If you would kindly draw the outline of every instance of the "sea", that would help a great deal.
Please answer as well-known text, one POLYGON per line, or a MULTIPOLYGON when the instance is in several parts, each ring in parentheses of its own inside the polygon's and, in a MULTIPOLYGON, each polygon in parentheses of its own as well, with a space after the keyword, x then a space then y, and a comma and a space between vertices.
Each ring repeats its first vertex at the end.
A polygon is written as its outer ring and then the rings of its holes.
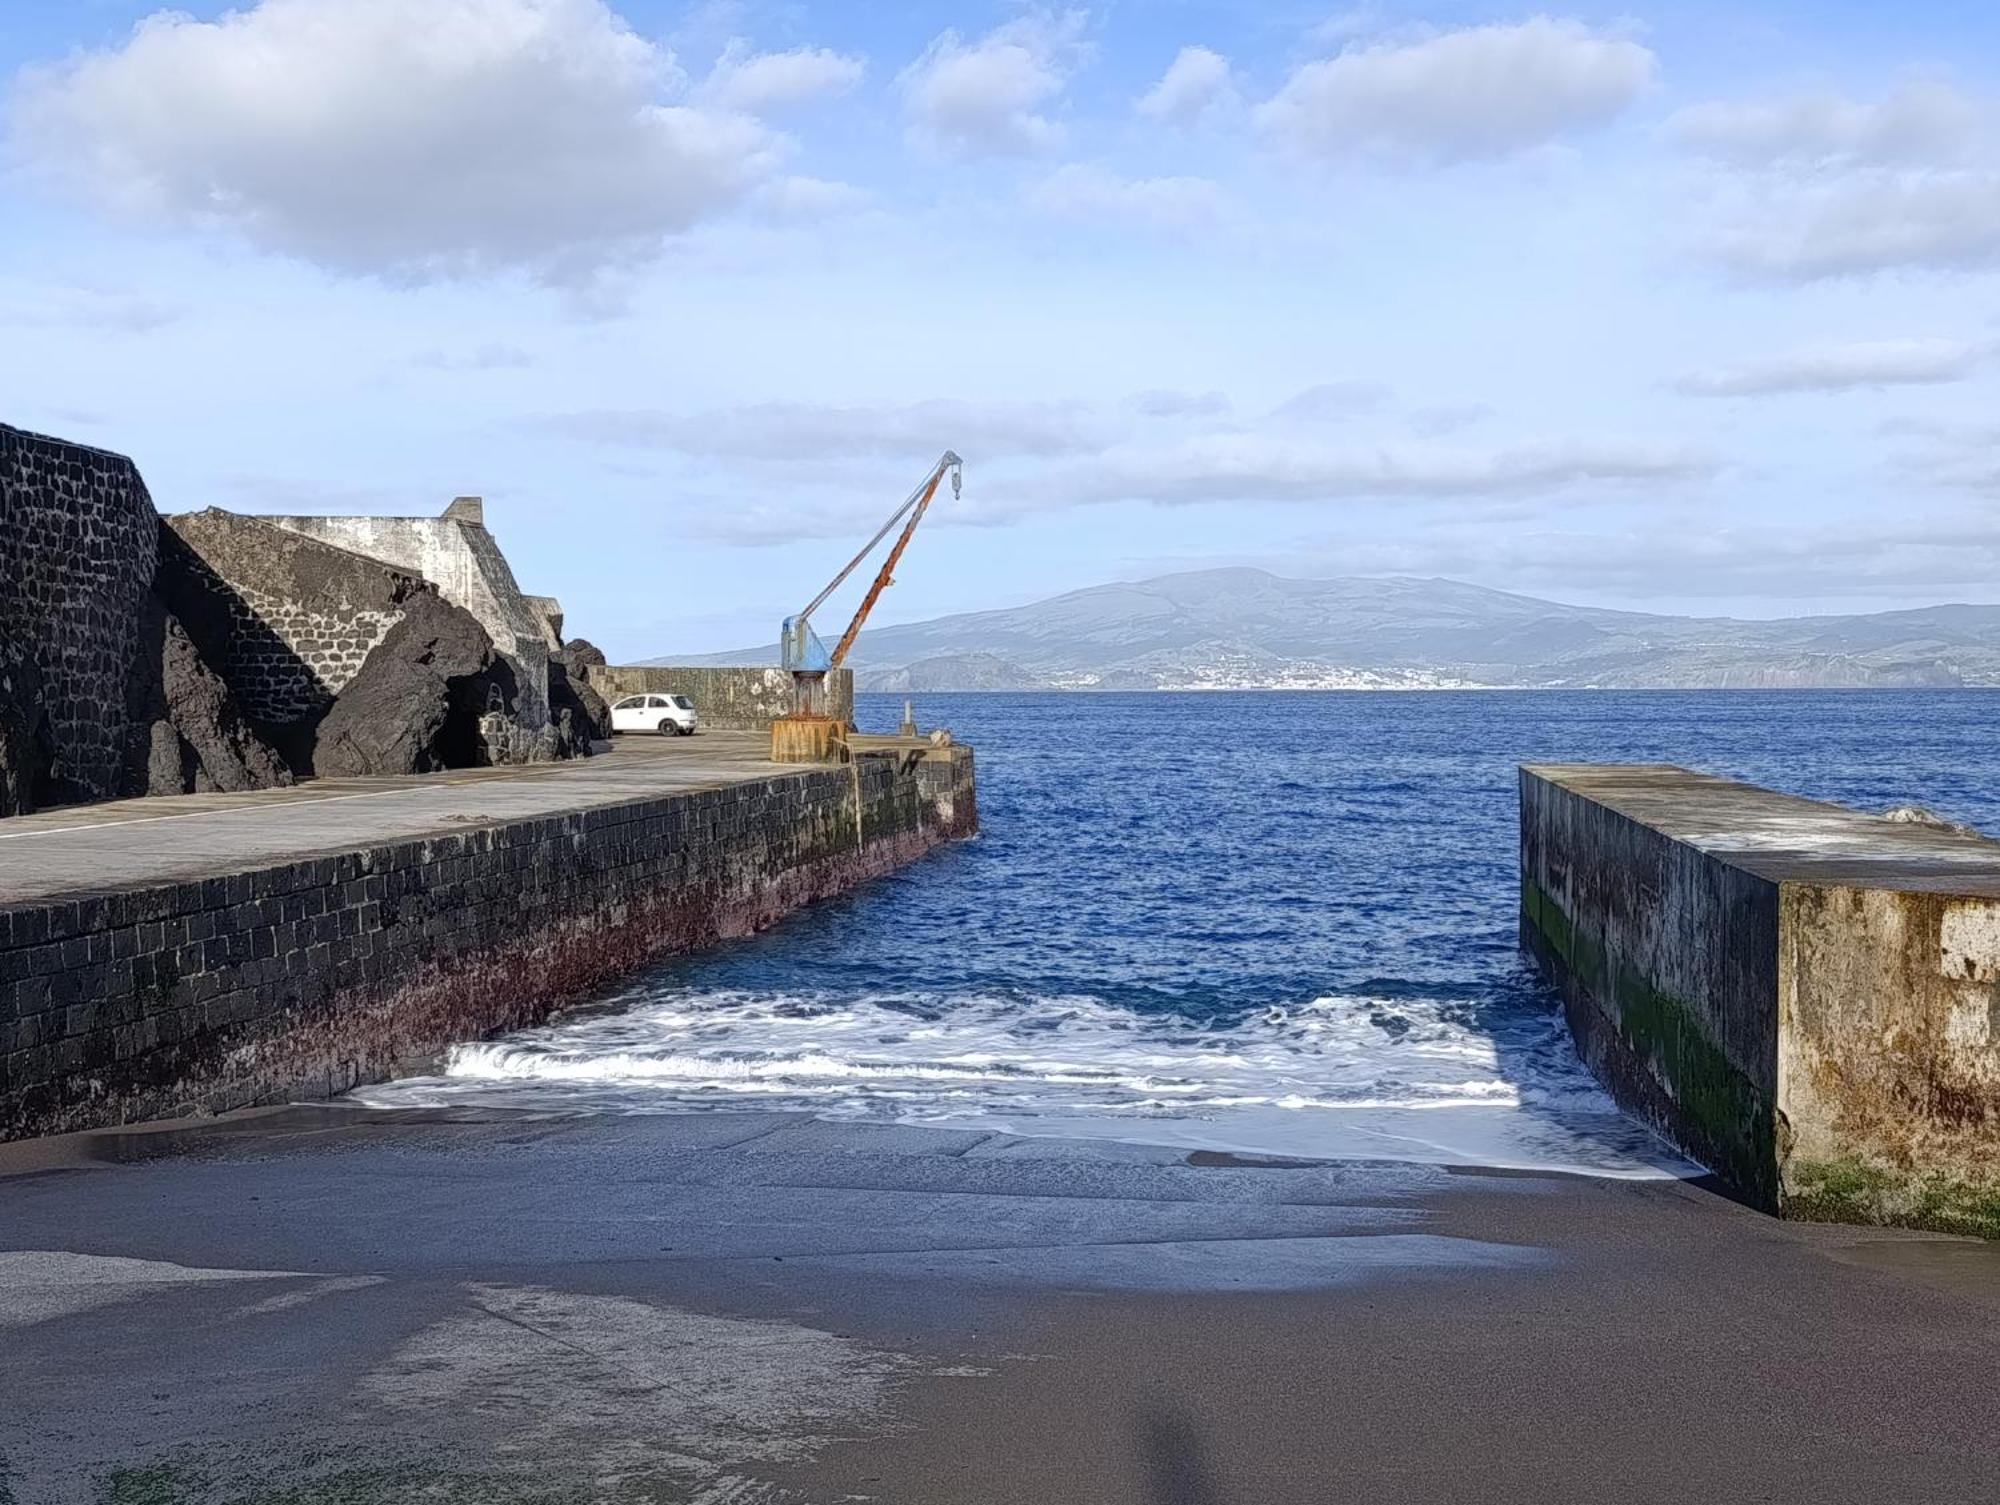
MULTIPOLYGON (((835 1119, 954 1127, 1299 1158, 1370 1158, 1655 1177, 1693 1169, 1611 1103, 1577 1059, 1557 1002, 1517 950, 1517 765, 1529 761, 1668 761, 1874 812, 1909 803, 2000 834, 1993 731, 2000 693, 1986 691, 1366 692, 924 694, 916 714, 977 748, 981 834, 748 939, 661 963, 544 1027, 451 1048, 436 1072, 359 1091, 372 1106, 472 1105, 598 1114, 789 1110, 835 1119)), ((902 698, 861 696, 856 718, 864 730, 893 730, 902 698)))

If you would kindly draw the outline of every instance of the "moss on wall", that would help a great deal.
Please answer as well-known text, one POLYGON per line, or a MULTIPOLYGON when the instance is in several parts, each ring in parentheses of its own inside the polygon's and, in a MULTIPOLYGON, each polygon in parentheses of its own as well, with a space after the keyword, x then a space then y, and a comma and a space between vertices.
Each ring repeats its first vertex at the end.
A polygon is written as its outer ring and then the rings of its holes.
POLYGON ((1893 1170, 1850 1158, 1829 1163, 1789 1162, 1781 1208, 1786 1216, 1818 1221, 1911 1227, 1995 1239, 2000 1237, 2000 1179, 1983 1185, 1941 1177, 1893 1170))
POLYGON ((1775 1110, 1768 1097, 1707 1035, 1692 1004, 1663 988, 1613 952, 1595 931, 1578 923, 1559 902, 1525 874, 1522 879, 1523 934, 1539 940, 1538 954, 1558 985, 1582 994, 1593 1013, 1607 1025, 1615 1040, 1597 1043, 1612 1050, 1606 1084, 1624 1105, 1646 1111, 1669 1137, 1761 1205, 1775 1205, 1777 1193, 1775 1110), (1660 1090, 1643 1096, 1634 1089, 1648 1079, 1660 1090))

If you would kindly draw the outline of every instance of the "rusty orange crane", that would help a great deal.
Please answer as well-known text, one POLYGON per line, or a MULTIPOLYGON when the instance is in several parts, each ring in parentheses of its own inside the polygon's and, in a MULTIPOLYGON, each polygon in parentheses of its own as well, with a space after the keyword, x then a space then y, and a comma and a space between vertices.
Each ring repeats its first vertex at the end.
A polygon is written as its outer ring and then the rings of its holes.
POLYGON ((772 757, 774 761, 825 761, 837 756, 836 745, 845 729, 826 714, 825 679, 831 671, 841 666, 882 592, 893 583, 895 569, 946 475, 950 474, 954 499, 962 495, 962 460, 948 449, 913 491, 863 547, 803 609, 784 620, 781 631, 781 662, 793 679, 793 707, 789 714, 772 722, 772 757), (829 653, 811 626, 811 617, 901 522, 902 530, 834 649, 829 653))

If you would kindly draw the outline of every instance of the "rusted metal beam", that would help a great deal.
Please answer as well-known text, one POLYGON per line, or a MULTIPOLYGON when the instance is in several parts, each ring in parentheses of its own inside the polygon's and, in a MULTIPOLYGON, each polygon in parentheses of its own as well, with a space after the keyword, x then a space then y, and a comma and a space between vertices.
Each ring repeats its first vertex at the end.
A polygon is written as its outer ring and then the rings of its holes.
POLYGON ((924 487, 915 508, 831 656, 831 667, 840 667, 870 612, 883 591, 893 582, 893 572, 920 521, 935 495, 947 467, 941 462, 924 487))

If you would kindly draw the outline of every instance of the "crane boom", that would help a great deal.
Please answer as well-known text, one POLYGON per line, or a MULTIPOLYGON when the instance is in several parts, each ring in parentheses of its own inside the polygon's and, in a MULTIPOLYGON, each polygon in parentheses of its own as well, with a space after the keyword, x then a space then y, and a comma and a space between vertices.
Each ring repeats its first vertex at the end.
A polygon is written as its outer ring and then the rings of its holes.
POLYGON ((947 468, 952 468, 955 495, 959 485, 958 456, 948 450, 922 486, 909 513, 908 520, 834 650, 829 661, 834 669, 840 667, 881 594, 893 581, 894 570, 933 498, 947 468))
POLYGON ((962 460, 955 452, 947 450, 913 491, 859 551, 805 607, 782 624, 781 657, 784 667, 799 675, 819 675, 841 664, 882 591, 893 581, 893 571, 945 474, 951 472, 955 496, 962 487, 962 460), (810 618, 901 521, 905 526, 834 652, 829 655, 812 630, 810 618))

